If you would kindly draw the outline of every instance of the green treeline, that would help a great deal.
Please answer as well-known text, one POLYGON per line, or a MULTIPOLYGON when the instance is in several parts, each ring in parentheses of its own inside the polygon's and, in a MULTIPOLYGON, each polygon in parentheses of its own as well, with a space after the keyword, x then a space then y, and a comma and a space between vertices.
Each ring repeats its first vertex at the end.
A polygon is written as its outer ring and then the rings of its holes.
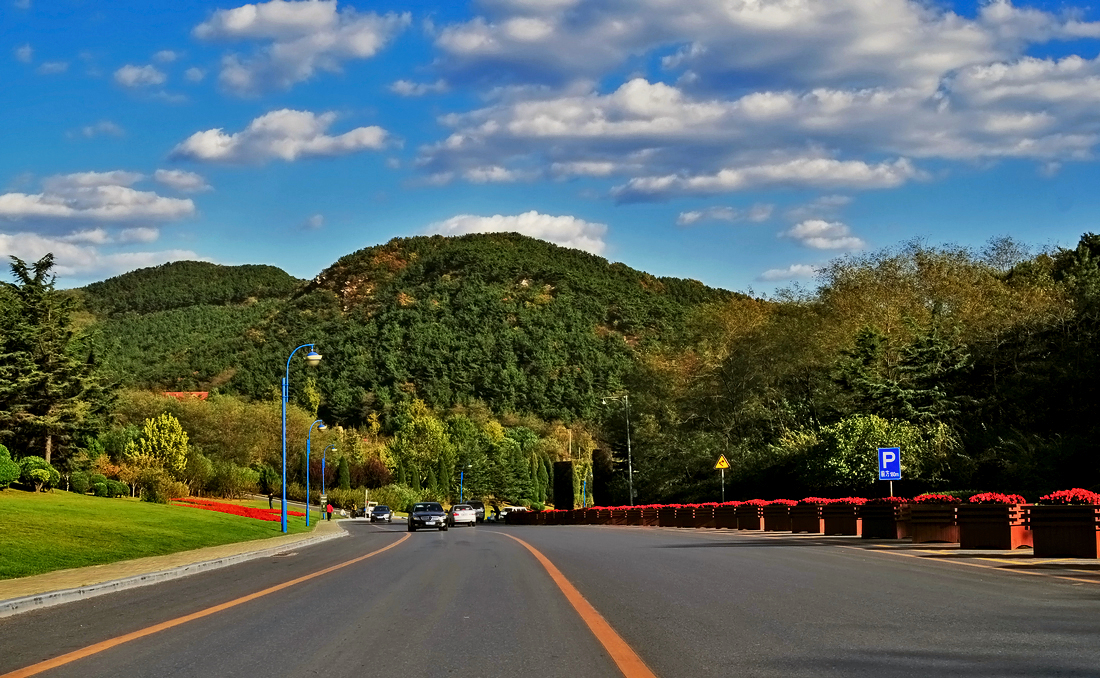
POLYGON ((288 490, 304 497, 305 468, 316 481, 326 446, 325 483, 348 502, 368 487, 396 505, 418 498, 456 499, 461 473, 464 496, 537 504, 547 500, 553 461, 573 459, 579 487, 586 478, 601 504, 625 503, 628 423, 637 502, 712 500, 718 497, 717 455, 728 456, 727 497, 876 494, 874 447, 902 446, 905 477, 898 491, 979 489, 1034 493, 1100 483, 1097 405, 1100 237, 1087 233, 1076 248, 1033 253, 1005 238, 980 251, 918 244, 834 260, 820 274, 815 287, 761 299, 705 287, 696 281, 660 278, 588 254, 513 234, 404 238, 349 254, 304 284, 270 267, 224 267, 188 262, 137 271, 73 292, 54 291, 47 261, 13 266, 14 282, 0 289, 0 439, 15 460, 49 453, 61 474, 92 471, 138 488, 134 455, 149 421, 170 412, 189 436, 188 463, 168 471, 162 482, 183 483, 193 493, 231 494, 281 483, 280 381, 291 349, 312 342, 325 357, 316 369, 291 361, 288 490), (304 436, 314 418, 325 419, 331 430, 314 436, 307 461, 304 436), (158 391, 211 391, 208 401, 176 401, 158 391))

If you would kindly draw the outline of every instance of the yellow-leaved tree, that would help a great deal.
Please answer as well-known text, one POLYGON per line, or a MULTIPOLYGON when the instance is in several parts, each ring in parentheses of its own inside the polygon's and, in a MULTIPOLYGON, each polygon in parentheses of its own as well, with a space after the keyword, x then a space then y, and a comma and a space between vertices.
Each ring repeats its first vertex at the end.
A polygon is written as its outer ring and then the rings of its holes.
POLYGON ((186 467, 188 448, 188 435, 176 417, 166 412, 157 417, 144 420, 141 436, 138 440, 128 444, 126 454, 135 465, 146 468, 155 468, 164 469, 177 478, 186 467))

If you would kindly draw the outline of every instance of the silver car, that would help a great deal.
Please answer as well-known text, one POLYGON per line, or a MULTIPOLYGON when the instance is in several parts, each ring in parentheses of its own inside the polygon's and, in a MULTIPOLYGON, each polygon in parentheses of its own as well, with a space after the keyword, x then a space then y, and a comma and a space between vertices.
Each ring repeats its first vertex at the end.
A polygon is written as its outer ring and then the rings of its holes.
POLYGON ((477 516, 475 509, 471 505, 463 504, 459 504, 451 507, 447 517, 448 524, 453 527, 459 524, 466 524, 473 528, 476 524, 477 516))

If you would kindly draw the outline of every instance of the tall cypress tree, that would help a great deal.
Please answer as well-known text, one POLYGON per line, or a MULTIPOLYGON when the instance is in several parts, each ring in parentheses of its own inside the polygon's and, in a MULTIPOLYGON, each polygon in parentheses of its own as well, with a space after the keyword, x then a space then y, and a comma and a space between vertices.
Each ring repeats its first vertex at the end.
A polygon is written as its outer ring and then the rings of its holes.
POLYGON ((3 283, 7 320, 0 335, 0 429, 10 432, 10 436, 28 452, 39 452, 49 462, 55 449, 65 450, 75 435, 82 431, 92 419, 106 409, 109 393, 96 378, 94 357, 82 338, 77 336, 71 328, 72 298, 55 290, 55 278, 50 272, 54 264, 53 254, 48 254, 30 266, 17 257, 12 257, 11 270, 17 283, 3 283))

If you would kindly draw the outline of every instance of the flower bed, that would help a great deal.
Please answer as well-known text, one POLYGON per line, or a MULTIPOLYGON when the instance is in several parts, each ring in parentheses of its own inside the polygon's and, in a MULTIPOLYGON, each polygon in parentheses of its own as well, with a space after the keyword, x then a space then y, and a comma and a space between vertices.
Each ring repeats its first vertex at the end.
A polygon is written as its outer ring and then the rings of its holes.
POLYGON ((905 510, 907 499, 896 497, 884 497, 869 500, 859 508, 859 514, 862 520, 862 537, 866 539, 901 539, 909 536, 908 523, 908 515, 905 510))
POLYGON ((1040 497, 1038 504, 1027 508, 1026 523, 1032 531, 1034 555, 1038 557, 1060 557, 1097 558, 1100 551, 1100 495, 1080 488, 1065 490, 1040 497))
MULTIPOLYGON (((248 507, 205 499, 189 497, 185 498, 176 498, 171 500, 177 506, 187 507, 218 512, 272 522, 281 521, 281 509, 265 509, 248 507)), ((299 516, 305 516, 304 512, 293 511, 287 510, 288 515, 299 516)))
POLYGON ((741 502, 733 501, 715 505, 715 527, 721 529, 737 529, 737 508, 741 502))
POLYGON ((868 500, 858 497, 848 497, 841 499, 830 500, 821 507, 822 523, 823 534, 830 535, 840 535, 853 536, 862 534, 862 519, 859 514, 860 507, 868 500))
POLYGON ((777 499, 769 502, 763 507, 763 519, 765 531, 792 531, 791 514, 791 506, 798 504, 795 501, 786 499, 777 499))
POLYGON ((832 502, 831 500, 818 497, 807 497, 790 508, 791 528, 792 532, 820 533, 824 532, 824 521, 822 515, 822 507, 832 502))
POLYGON ((962 502, 954 496, 939 494, 924 494, 913 498, 909 503, 910 517, 910 532, 913 543, 928 543, 932 542, 955 543, 960 541, 959 529, 956 519, 956 506, 962 502))
POLYGON ((1032 533, 1025 523, 1023 506, 1027 502, 1021 495, 1008 495, 997 493, 985 493, 972 496, 967 504, 961 505, 957 509, 957 520, 959 528, 961 549, 985 549, 1012 550, 1033 545, 1032 533))
POLYGON ((705 504, 698 504, 694 506, 694 528, 715 528, 715 516, 714 512, 715 506, 712 502, 705 504))
POLYGON ((763 530, 763 507, 769 502, 761 499, 753 499, 741 503, 737 508, 737 529, 742 530, 763 530))

